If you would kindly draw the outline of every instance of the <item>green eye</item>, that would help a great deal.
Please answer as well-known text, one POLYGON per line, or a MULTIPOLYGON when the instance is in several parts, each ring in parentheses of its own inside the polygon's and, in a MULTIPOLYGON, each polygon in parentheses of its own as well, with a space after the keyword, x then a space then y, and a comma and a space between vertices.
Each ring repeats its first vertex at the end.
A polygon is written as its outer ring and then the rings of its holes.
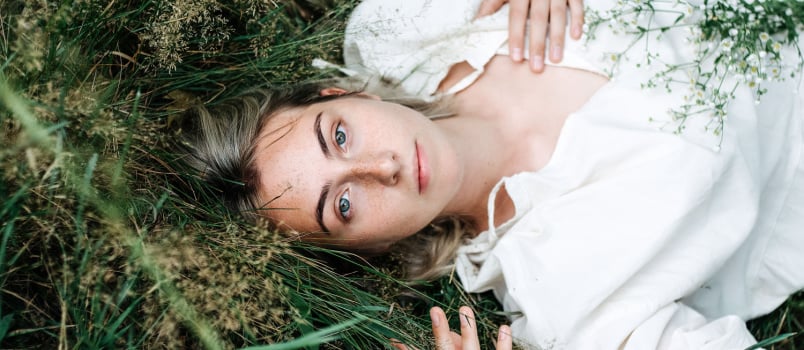
POLYGON ((351 203, 349 197, 349 193, 345 192, 341 197, 339 200, 338 209, 340 213, 340 214, 343 218, 348 220, 351 216, 351 203))
POLYGON ((339 124, 336 129, 335 136, 335 141, 342 149, 345 144, 347 139, 346 138, 346 134, 344 128, 339 124))

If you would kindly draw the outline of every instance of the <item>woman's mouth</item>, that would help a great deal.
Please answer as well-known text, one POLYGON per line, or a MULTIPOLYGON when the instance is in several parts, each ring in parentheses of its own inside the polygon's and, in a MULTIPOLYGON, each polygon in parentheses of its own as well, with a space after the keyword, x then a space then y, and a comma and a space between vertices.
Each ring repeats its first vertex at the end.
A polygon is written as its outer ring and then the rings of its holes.
POLYGON ((424 193, 427 187, 429 182, 430 172, 429 166, 426 155, 417 142, 416 144, 417 170, 419 192, 420 194, 424 193))

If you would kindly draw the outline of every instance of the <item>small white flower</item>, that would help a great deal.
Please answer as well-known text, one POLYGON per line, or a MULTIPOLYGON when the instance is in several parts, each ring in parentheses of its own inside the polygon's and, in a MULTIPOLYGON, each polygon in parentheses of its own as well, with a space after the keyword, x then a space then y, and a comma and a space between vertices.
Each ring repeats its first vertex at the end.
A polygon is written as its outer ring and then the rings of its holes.
POLYGON ((761 32, 759 36, 761 42, 763 42, 763 43, 770 39, 770 35, 766 32, 761 32))
POLYGON ((733 28, 728 31, 728 32, 731 37, 733 37, 737 36, 739 32, 736 28, 733 28))
POLYGON ((778 42, 774 42, 771 46, 772 50, 777 53, 781 50, 781 46, 783 46, 778 42))
POLYGON ((731 50, 733 46, 733 41, 729 39, 726 39, 722 41, 720 47, 721 45, 722 50, 727 52, 731 50))

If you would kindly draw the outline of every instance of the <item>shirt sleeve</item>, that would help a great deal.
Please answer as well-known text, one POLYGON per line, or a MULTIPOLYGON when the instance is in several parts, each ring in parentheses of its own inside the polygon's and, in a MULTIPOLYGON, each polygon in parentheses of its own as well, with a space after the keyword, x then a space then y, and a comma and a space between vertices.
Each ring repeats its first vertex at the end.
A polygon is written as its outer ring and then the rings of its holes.
POLYGON ((495 55, 497 50, 507 39, 507 6, 493 15, 475 19, 480 0, 454 1, 410 0, 402 1, 366 0, 359 5, 352 14, 346 30, 344 45, 344 63, 347 69, 354 71, 367 80, 380 80, 406 95, 401 97, 422 99, 431 101, 437 98, 437 88, 453 64, 465 61, 475 68, 475 72, 456 85, 462 88, 467 86, 479 76, 485 64, 495 55))

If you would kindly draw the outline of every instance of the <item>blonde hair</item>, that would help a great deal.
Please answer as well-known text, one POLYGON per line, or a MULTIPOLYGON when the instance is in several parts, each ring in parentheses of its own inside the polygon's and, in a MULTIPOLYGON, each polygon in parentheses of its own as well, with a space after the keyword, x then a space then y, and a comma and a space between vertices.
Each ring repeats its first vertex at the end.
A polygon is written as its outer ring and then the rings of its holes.
MULTIPOLYGON (((257 190, 260 186, 258 172, 255 163, 255 147, 257 138, 266 122, 280 111, 327 101, 339 97, 334 95, 322 96, 320 92, 326 84, 319 82, 273 89, 269 88, 255 89, 210 107, 198 106, 186 112, 182 119, 183 146, 189 155, 187 163, 218 197, 229 210, 239 213, 249 221, 256 223, 262 217, 256 213, 265 203, 259 203, 257 190)), ((391 249, 396 256, 404 262, 406 279, 427 280, 436 278, 448 272, 457 250, 465 238, 469 226, 459 218, 439 218, 416 234, 395 244, 391 249)), ((327 82, 353 92, 363 91, 375 94, 386 100, 410 107, 428 116, 442 117, 452 115, 449 110, 449 101, 444 100, 432 103, 398 94, 396 90, 386 84, 369 84, 364 81, 339 80, 327 82)))

